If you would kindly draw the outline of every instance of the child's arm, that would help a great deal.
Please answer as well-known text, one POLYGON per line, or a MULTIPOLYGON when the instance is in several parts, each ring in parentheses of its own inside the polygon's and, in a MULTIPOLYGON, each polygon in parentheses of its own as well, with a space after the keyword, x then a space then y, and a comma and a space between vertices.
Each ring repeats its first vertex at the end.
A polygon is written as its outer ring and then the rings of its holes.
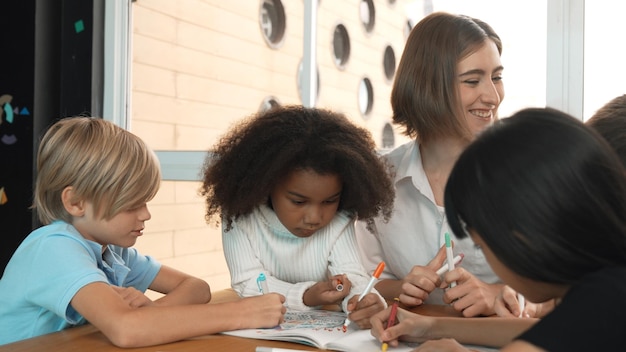
POLYGON ((110 285, 100 282, 95 282, 82 287, 71 300, 72 307, 105 335, 114 344, 121 347, 136 347, 167 343, 187 338, 230 330, 246 328, 271 328, 282 322, 285 309, 283 305, 284 297, 277 294, 269 294, 228 303, 169 306, 150 306, 131 308, 110 285))
POLYGON ((457 317, 437 317, 423 316, 399 308, 396 316, 398 323, 387 329, 386 324, 391 309, 387 309, 373 316, 371 320, 372 327, 371 334, 382 342, 388 342, 390 346, 397 346, 399 339, 416 342, 446 338, 452 338, 464 344, 498 347, 504 346, 510 343, 518 336, 536 323, 538 319, 528 319, 493 317, 467 318, 457 317))
POLYGON ((210 302, 211 296, 211 292, 208 283, 200 279, 166 266, 162 265, 156 277, 149 287, 152 290, 166 295, 156 300, 155 304, 163 306, 170 305, 197 304, 210 302))

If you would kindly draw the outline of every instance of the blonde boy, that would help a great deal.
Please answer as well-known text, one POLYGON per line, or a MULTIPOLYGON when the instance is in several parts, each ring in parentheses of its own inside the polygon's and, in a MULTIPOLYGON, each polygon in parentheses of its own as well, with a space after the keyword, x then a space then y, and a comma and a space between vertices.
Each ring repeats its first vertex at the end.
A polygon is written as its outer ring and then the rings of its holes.
POLYGON ((151 216, 146 203, 154 197, 160 185, 159 163, 155 155, 140 138, 110 122, 95 118, 78 117, 63 119, 51 126, 42 139, 38 152, 34 207, 43 226, 26 237, 9 262, 0 283, 0 345, 60 330, 88 322, 100 329, 116 346, 133 347, 159 344, 232 329, 275 326, 283 319, 285 297, 275 294, 224 304, 207 305, 211 297, 209 285, 204 281, 163 265, 132 248, 151 216), (143 294, 148 289, 163 293, 163 297, 153 301, 143 294))

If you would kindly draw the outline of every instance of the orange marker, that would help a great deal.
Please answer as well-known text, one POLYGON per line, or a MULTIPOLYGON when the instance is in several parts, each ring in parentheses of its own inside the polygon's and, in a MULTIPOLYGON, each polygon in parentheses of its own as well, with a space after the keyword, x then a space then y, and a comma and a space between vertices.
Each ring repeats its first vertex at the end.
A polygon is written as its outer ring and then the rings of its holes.
POLYGON ((332 284, 334 286, 337 291, 343 291, 343 284, 341 280, 337 279, 333 279, 332 284))
MULTIPOLYGON (((399 301, 399 298, 394 298, 394 302, 392 306, 389 318, 388 317, 387 325, 386 329, 388 329, 394 325, 395 323, 399 301)), ((388 343, 384 342, 381 348, 382 352, 386 352, 388 347, 388 343)))
MULTIPOLYGON (((385 264, 382 260, 378 265, 373 275, 368 284, 364 290, 360 295, 357 302, 361 301, 367 294, 369 294, 374 284, 377 280, 381 274, 384 269, 385 265, 385 264)), ((343 332, 346 332, 347 330, 348 325, 350 324, 350 321, 347 317, 346 319, 343 326, 343 332)))

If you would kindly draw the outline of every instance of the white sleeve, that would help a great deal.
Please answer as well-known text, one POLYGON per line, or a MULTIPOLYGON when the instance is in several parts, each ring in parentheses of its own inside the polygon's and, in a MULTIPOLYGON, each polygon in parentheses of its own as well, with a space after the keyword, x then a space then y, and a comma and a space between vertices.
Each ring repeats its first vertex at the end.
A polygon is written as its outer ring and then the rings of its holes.
MULTIPOLYGON (((342 310, 347 312, 347 304, 350 298, 356 295, 360 295, 370 281, 371 276, 367 274, 362 264, 356 239, 355 231, 354 227, 356 223, 351 221, 337 238, 329 257, 329 270, 331 275, 346 274, 351 282, 352 286, 350 294, 346 296, 342 302, 342 310)), ((371 288, 371 292, 377 294, 383 303, 386 303, 384 299, 375 288, 371 288)))
MULTIPOLYGON (((261 257, 258 241, 260 237, 257 232, 251 228, 248 230, 246 224, 237 223, 233 223, 233 227, 227 232, 222 232, 224 254, 231 276, 231 287, 242 297, 248 297, 262 294, 257 284, 258 275, 264 272, 270 292, 280 293, 286 297, 285 307, 300 310, 305 310, 317 308, 306 306, 303 301, 303 294, 307 289, 315 284, 315 281, 307 282, 300 282, 294 284, 277 279, 264 267, 261 257)), ((262 258, 265 260, 271 260, 271 258, 262 258)))
MULTIPOLYGON (((381 261, 385 261, 385 257, 382 248, 382 246, 379 240, 375 223, 372 221, 372 232, 366 228, 367 224, 364 220, 357 221, 355 226, 357 247, 358 247, 361 261, 364 266, 366 271, 369 275, 373 274, 376 268, 381 261)), ((386 266, 379 279, 397 279, 397 277, 391 272, 387 266, 386 266)))

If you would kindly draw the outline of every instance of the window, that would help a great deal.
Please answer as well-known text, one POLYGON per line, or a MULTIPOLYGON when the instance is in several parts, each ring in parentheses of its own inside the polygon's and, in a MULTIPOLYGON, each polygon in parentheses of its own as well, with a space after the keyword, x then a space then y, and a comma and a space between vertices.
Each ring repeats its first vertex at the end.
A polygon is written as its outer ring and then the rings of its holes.
POLYGON ((282 43, 284 37, 286 26, 286 20, 283 6, 280 0, 263 0, 261 6, 259 16, 259 21, 263 37, 268 45, 273 48, 279 47, 282 43))
MULTIPOLYGON (((432 0, 432 8, 436 11, 443 11, 471 16, 484 21, 492 27, 503 41, 503 50, 501 60, 504 67, 503 76, 505 91, 505 96, 498 110, 500 117, 506 117, 525 107, 546 106, 546 85, 547 69, 546 60, 552 55, 545 53, 548 47, 547 37, 554 35, 547 28, 548 21, 556 21, 556 17, 550 18, 548 14, 548 4, 553 2, 545 0, 534 2, 530 5, 526 2, 506 2, 494 0, 477 1, 455 0, 432 0)), ((416 5, 413 12, 421 15, 411 18, 415 24, 423 18, 422 13, 427 13, 426 5, 416 5)), ((555 67, 552 71, 563 71, 562 67, 555 67)), ((579 0, 572 0, 566 2, 574 2, 579 0)))
MULTIPOLYGON (((301 60, 298 68, 297 79, 297 86, 299 94, 301 101, 305 101, 303 94, 302 84, 303 84, 302 74, 303 72, 303 64, 301 60)), ((319 70, 317 67, 315 71, 317 79, 316 82, 316 93, 312 106, 316 106, 315 101, 316 103, 318 96, 319 98, 320 86, 320 79, 319 70)))
POLYGON ((626 47, 622 44, 618 44, 620 35, 626 32, 626 22, 622 19, 626 9, 626 2, 612 2, 584 1, 584 59, 583 98, 583 120, 588 119, 600 108, 615 97, 625 94, 626 69, 624 65, 626 61, 626 47))
POLYGON ((384 51, 383 60, 383 67, 385 76, 388 81, 392 81, 395 74, 396 66, 396 62, 395 53, 393 49, 390 45, 387 45, 384 51))
POLYGON ((375 24, 375 8, 372 0, 361 0, 359 9, 360 13, 360 18, 363 25, 365 29, 368 33, 372 32, 375 24))
POLYGON ((382 135, 382 148, 385 149, 391 149, 395 147, 395 138, 393 128, 390 123, 386 123, 383 128, 382 135))
POLYGON ((335 64, 338 68, 343 69, 348 61, 350 54, 350 39, 346 27, 342 24, 338 24, 335 28, 333 32, 333 43, 332 41, 333 56, 335 64))
POLYGON ((373 87, 371 82, 369 78, 365 77, 360 82, 358 92, 358 100, 359 110, 365 120, 371 112, 373 107, 373 87))
POLYGON ((409 39, 408 38, 412 29, 414 25, 410 19, 408 19, 404 27, 404 35, 405 39, 409 39))

